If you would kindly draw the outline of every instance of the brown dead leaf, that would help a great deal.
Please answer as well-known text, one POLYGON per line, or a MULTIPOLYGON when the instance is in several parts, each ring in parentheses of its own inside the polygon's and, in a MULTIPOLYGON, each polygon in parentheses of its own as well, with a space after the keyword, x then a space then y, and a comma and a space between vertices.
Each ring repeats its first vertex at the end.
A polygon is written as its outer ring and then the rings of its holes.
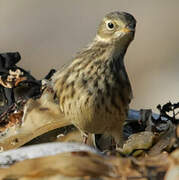
POLYGON ((170 125, 169 129, 161 134, 157 140, 156 144, 150 149, 149 154, 150 155, 155 155, 159 154, 164 150, 168 148, 169 149, 171 148, 175 141, 176 140, 175 133, 176 128, 175 127, 171 122, 170 125))
POLYGON ((136 153, 132 155, 136 156, 134 155, 139 155, 143 150, 147 150, 148 149, 152 146, 154 140, 154 136, 155 137, 153 133, 148 131, 142 131, 144 132, 137 133, 130 136, 123 146, 122 153, 126 155, 128 155, 132 153, 132 152, 136 153))
POLYGON ((114 175, 114 169, 112 165, 108 160, 101 156, 94 154, 86 152, 76 152, 74 153, 63 153, 58 155, 40 158, 28 160, 26 160, 22 162, 17 163, 6 169, 0 169, 0 176, 1 178, 14 177, 18 177, 19 179, 24 178, 42 178, 59 175, 67 176, 72 177, 87 177, 85 176, 94 177, 113 177, 114 175))
POLYGON ((131 179, 129 178, 134 179, 147 180, 147 179, 143 177, 142 172, 141 174, 139 170, 138 170, 133 167, 133 164, 130 158, 118 158, 114 157, 111 159, 111 163, 115 166, 116 174, 117 174, 119 179, 121 178, 123 180, 123 179, 126 180, 131 179))
POLYGON ((91 180, 95 178, 97 180, 137 180, 135 179, 146 180, 150 179, 163 180, 165 176, 165 180, 177 180, 179 171, 178 172, 179 160, 179 150, 175 150, 170 156, 168 153, 164 152, 154 156, 149 156, 136 158, 132 157, 124 158, 113 156, 102 156, 84 151, 78 152, 64 153, 51 156, 22 161, 11 166, 7 168, 0 169, 0 178, 4 180, 9 180, 13 179, 20 180, 29 180, 33 179, 38 180, 42 180, 44 179, 49 180, 54 179, 52 180, 66 179, 71 180, 72 177, 76 179, 83 180, 91 180))
POLYGON ((28 142, 34 138, 49 131, 57 128, 66 126, 71 124, 64 118, 64 114, 60 112, 58 104, 55 103, 53 99, 54 94, 50 91, 45 91, 41 97, 41 98, 36 100, 30 99, 27 103, 24 108, 24 115, 22 119, 22 123, 20 125, 17 123, 10 127, 4 127, 5 130, 0 134, 0 145, 1 149, 6 150, 10 149, 17 148, 28 142))
POLYGON ((2 132, 9 128, 10 128, 16 125, 16 126, 20 124, 21 124, 22 120, 23 112, 22 111, 18 111, 20 112, 12 113, 10 114, 6 121, 5 123, 4 121, 4 126, 0 126, 0 132, 2 132))
MULTIPOLYGON (((83 140, 83 138, 80 131, 75 127, 71 125, 72 126, 66 126, 62 128, 58 128, 47 132, 37 137, 32 139, 32 140, 25 144, 25 146, 27 145, 31 145, 44 143, 53 142, 76 142, 81 143, 83 140)), ((90 146, 95 146, 94 143, 94 138, 92 134, 90 134, 89 133, 87 142, 86 144, 90 146)))
POLYGON ((142 158, 137 159, 133 158, 133 164, 135 168, 136 169, 140 172, 141 172, 144 177, 147 177, 147 180, 150 179, 164 180, 163 179, 163 178, 165 174, 169 167, 169 164, 170 162, 168 158, 168 154, 165 152, 155 156, 149 156, 142 158))
POLYGON ((179 149, 176 150, 172 153, 171 154, 169 158, 170 162, 169 168, 165 176, 165 180, 178 180, 179 178, 179 149))

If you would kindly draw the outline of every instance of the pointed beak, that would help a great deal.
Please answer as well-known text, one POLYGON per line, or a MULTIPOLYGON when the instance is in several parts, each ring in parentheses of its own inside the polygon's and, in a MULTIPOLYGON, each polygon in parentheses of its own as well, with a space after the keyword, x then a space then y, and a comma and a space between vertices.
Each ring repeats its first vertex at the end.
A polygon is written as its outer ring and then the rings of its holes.
POLYGON ((124 27, 124 29, 123 27, 121 31, 125 33, 134 32, 136 30, 129 27, 124 27))

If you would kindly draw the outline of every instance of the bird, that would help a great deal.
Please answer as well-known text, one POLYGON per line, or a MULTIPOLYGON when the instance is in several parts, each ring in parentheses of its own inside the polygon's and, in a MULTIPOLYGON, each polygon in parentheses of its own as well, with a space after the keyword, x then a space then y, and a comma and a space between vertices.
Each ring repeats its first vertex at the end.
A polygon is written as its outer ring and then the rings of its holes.
POLYGON ((56 72, 52 77, 52 87, 58 100, 60 110, 64 115, 66 120, 78 128, 86 138, 89 133, 98 134, 105 134, 113 137, 117 145, 121 146, 123 143, 122 131, 123 133, 123 124, 127 116, 130 102, 133 96, 132 89, 126 70, 124 62, 124 57, 129 46, 135 36, 136 22, 134 16, 126 12, 118 11, 107 13, 99 24, 95 38, 85 48, 78 52, 71 62, 56 72))

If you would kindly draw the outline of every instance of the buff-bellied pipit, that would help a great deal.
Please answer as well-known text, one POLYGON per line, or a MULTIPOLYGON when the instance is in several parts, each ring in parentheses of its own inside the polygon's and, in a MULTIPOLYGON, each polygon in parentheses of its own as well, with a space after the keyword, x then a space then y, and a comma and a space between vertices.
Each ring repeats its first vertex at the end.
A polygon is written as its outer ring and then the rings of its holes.
POLYGON ((122 131, 123 123, 126 117, 132 96, 132 90, 126 71, 124 64, 124 56, 130 43, 134 38, 136 22, 135 18, 130 14, 123 12, 113 12, 106 15, 100 23, 96 36, 90 45, 86 48, 79 52, 71 63, 60 71, 55 74, 52 79, 54 91, 59 99, 60 108, 67 119, 84 133, 93 133, 108 134, 113 136, 118 144, 122 144, 122 131))

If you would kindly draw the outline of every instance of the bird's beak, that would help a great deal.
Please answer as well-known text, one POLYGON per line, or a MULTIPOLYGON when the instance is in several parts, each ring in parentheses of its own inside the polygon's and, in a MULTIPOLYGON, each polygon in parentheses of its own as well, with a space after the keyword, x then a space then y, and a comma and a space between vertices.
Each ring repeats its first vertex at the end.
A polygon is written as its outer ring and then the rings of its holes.
POLYGON ((123 27, 121 31, 125 33, 134 32, 136 30, 128 27, 124 27, 124 29, 123 27))

